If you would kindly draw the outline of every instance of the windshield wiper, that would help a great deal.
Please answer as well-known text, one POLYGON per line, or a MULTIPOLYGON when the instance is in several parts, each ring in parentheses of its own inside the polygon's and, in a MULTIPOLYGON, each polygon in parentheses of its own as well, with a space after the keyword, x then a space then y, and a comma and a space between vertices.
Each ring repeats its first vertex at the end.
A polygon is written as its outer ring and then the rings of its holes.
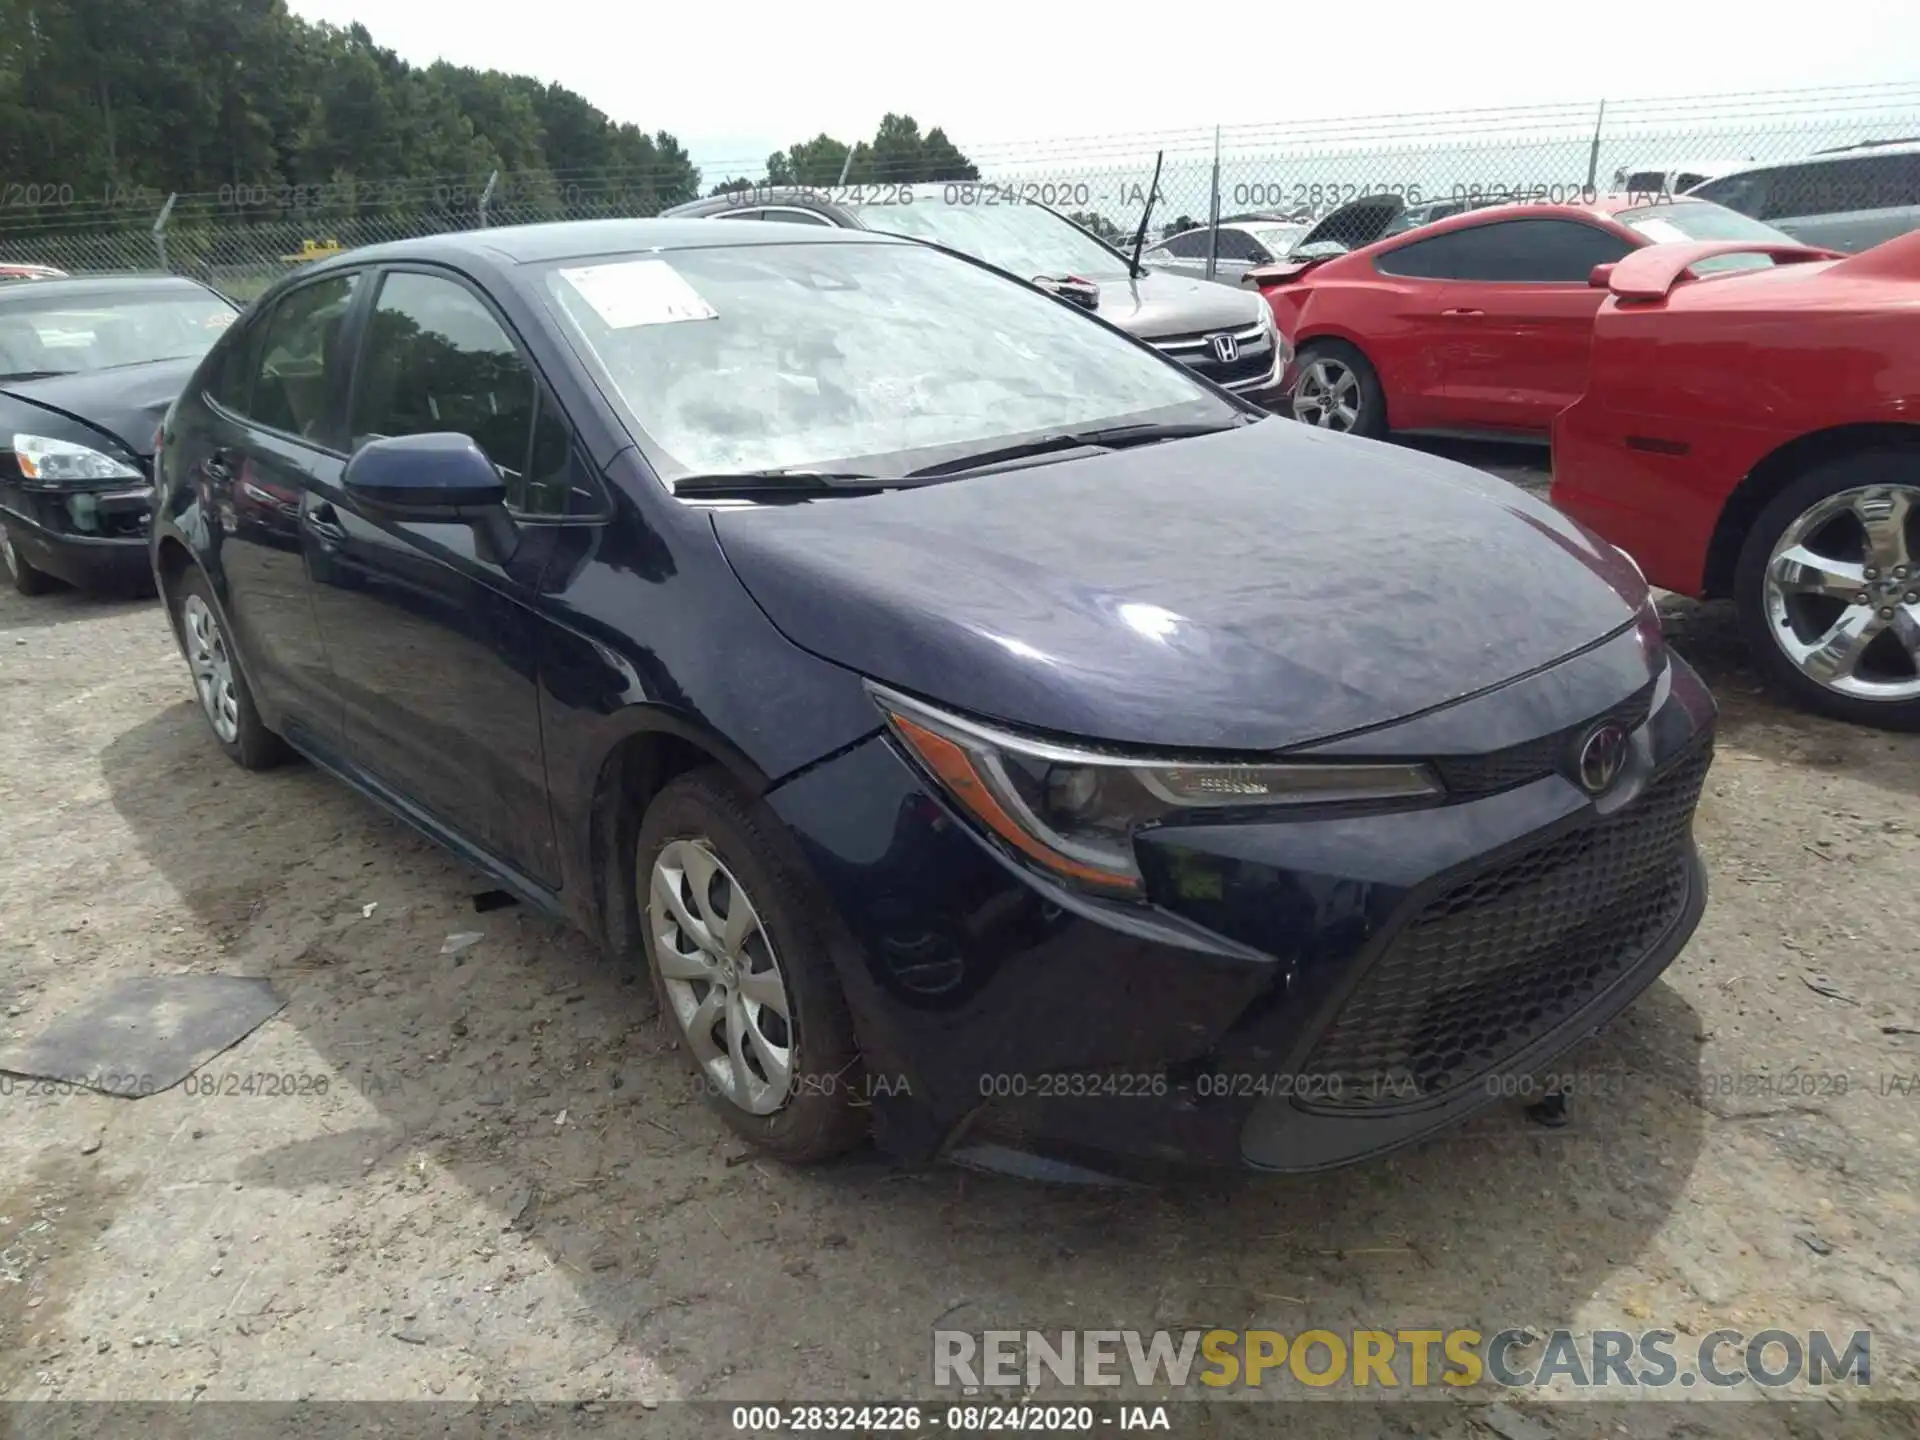
POLYGON ((1220 433, 1254 422, 1248 419, 1238 419, 1225 423, 1134 423, 1049 434, 909 471, 906 477, 912 479, 959 474, 1059 451, 1082 449, 1113 449, 1220 433))
POLYGON ((9 382, 28 381, 77 373, 73 371, 44 369, 0 374, 0 382, 9 382))
POLYGON ((680 476, 672 482, 674 496, 718 498, 755 498, 768 495, 783 495, 871 493, 894 487, 897 481, 863 472, 790 469, 765 469, 734 472, 718 472, 680 476))

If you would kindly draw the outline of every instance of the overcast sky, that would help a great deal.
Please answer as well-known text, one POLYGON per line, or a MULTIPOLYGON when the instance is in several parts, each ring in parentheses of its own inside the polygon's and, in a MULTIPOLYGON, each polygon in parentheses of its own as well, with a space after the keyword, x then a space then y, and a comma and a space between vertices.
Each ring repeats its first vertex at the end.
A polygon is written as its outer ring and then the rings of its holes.
POLYGON ((731 0, 712 5, 621 5, 603 0, 289 0, 307 19, 364 23, 378 42, 417 64, 436 60, 524 73, 569 86, 616 119, 675 133, 699 163, 754 159, 823 130, 847 140, 868 137, 887 110, 912 114, 924 128, 940 124, 963 150, 1051 138, 1295 120, 1325 114, 1361 116, 1600 98, 1629 99, 1920 79, 1920 0, 1855 0, 1823 14, 1723 0, 1664 6, 1543 4, 1540 0, 1484 0, 1456 6, 1409 0, 1335 6, 1064 4, 1054 0, 987 0, 935 6, 856 0, 820 5, 731 0))

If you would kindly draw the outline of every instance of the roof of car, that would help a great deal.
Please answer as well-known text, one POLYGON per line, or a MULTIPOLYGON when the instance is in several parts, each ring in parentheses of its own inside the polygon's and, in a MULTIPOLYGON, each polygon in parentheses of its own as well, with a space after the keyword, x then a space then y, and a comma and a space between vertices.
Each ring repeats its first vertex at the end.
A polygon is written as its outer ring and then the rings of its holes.
POLYGON ((1897 157, 1920 155, 1920 139, 1902 139, 1887 141, 1864 141, 1826 149, 1788 159, 1746 163, 1712 178, 1718 179, 1762 171, 1769 171, 1807 165, 1825 165, 1863 158, 1892 155, 1897 157))
MULTIPOLYGON (((1623 213, 1662 206, 1712 204, 1704 199, 1687 196, 1656 195, 1646 192, 1620 192, 1598 195, 1590 202, 1562 202, 1517 201, 1472 207, 1417 228, 1462 228, 1495 220, 1526 218, 1616 217, 1623 213)), ((1398 239, 1413 232, 1408 230, 1389 238, 1398 239)))
MULTIPOLYGON (((482 258, 514 265, 652 250, 665 251, 714 247, 791 243, 800 238, 793 227, 743 225, 739 223, 662 217, 653 219, 609 219, 554 222, 474 230, 389 242, 348 251, 315 264, 314 269, 398 259, 453 261, 464 258, 482 258)), ((807 230, 806 240, 819 243, 890 243, 890 238, 866 232, 846 233, 825 226, 807 230)))
POLYGON ((203 294, 214 294, 207 286, 188 277, 162 272, 103 272, 42 278, 26 283, 0 287, 0 304, 19 303, 42 304, 49 295, 82 298, 106 297, 114 294, 161 289, 175 289, 203 294))
MULTIPOLYGON (((1292 229, 1303 230, 1308 228, 1306 222, 1272 219, 1253 218, 1249 219, 1223 219, 1218 225, 1221 230, 1269 231, 1276 229, 1292 229)), ((1164 238, 1171 239, 1190 234, 1206 234, 1209 228, 1205 224, 1174 232, 1164 238)))

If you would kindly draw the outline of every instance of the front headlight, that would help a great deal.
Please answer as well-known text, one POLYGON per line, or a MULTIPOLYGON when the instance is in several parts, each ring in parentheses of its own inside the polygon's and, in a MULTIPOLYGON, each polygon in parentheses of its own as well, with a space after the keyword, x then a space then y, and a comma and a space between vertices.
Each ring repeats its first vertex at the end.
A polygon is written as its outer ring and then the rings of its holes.
POLYGON ((869 687, 896 737, 952 800, 996 839, 1059 878, 1110 893, 1137 893, 1143 882, 1133 856, 1133 835, 1143 828, 1185 812, 1431 797, 1442 793, 1438 781, 1424 765, 1388 763, 1225 763, 1146 760, 1019 736, 945 712, 874 685, 869 687))
POLYGON ((1291 358, 1290 345, 1284 333, 1280 331, 1271 307, 1262 296, 1261 307, 1263 328, 1270 338, 1275 352, 1276 363, 1283 373, 1291 358))
POLYGON ((73 442, 18 432, 11 437, 19 471, 24 478, 44 483, 84 482, 142 478, 141 471, 128 463, 95 449, 73 442))

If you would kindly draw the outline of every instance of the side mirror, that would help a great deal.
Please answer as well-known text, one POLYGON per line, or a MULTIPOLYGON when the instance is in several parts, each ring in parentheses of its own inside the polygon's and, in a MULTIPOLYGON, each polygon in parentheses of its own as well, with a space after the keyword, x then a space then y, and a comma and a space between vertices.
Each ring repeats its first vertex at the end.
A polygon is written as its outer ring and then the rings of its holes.
POLYGON ((1588 279, 1588 283, 1590 287, 1604 290, 1610 287, 1611 276, 1615 267, 1613 262, 1608 262, 1595 265, 1590 272, 1588 279))
POLYGON ((377 509, 397 511, 410 518, 429 518, 436 512, 448 518, 459 518, 457 513, 504 505, 506 487, 496 468, 470 437, 452 433, 430 433, 372 440, 356 451, 348 462, 342 478, 347 494, 377 509))
POLYGON ((506 488, 497 468, 470 437, 458 433, 438 432, 372 440, 357 450, 349 460, 341 481, 348 496, 395 521, 468 523, 499 565, 506 567, 518 549, 520 533, 505 508, 506 488))

